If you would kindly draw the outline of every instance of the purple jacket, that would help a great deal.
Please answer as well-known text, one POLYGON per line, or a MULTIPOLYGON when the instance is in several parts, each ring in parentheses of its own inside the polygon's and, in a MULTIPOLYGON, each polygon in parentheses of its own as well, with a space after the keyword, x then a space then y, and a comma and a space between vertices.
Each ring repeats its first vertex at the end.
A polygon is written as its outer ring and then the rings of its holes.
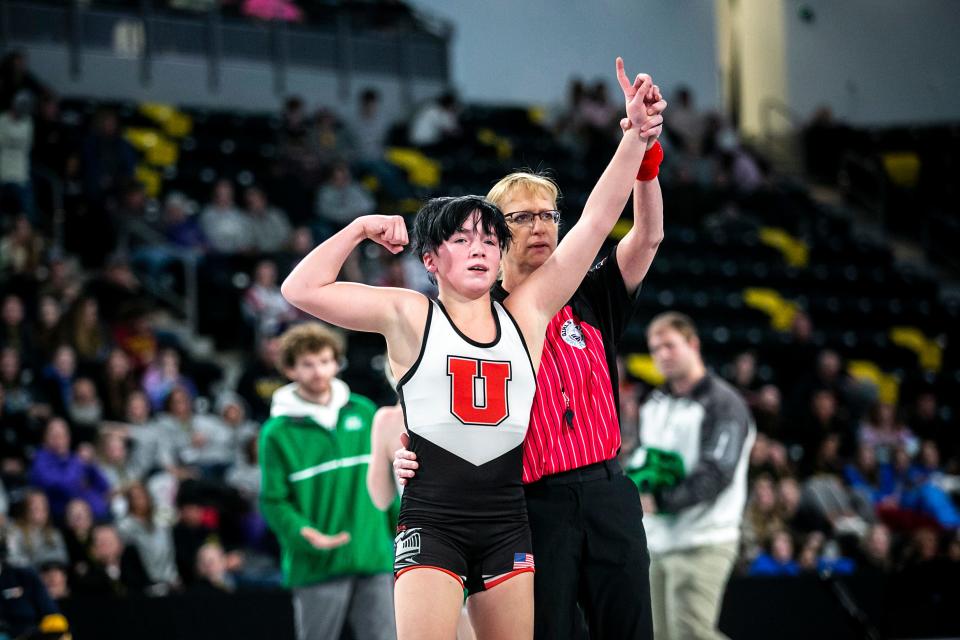
POLYGON ((96 467, 83 461, 73 453, 63 458, 42 447, 37 453, 29 477, 30 484, 43 490, 48 497, 51 513, 56 520, 63 516, 67 504, 71 499, 80 498, 89 502, 96 520, 109 518, 109 507, 107 497, 109 482, 96 467))

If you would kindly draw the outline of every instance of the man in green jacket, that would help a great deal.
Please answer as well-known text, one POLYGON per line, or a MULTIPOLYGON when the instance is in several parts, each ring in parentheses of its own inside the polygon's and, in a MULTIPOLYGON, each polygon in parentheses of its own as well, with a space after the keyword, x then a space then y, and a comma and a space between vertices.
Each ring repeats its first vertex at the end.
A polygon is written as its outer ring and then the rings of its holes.
POLYGON ((340 337, 316 323, 306 323, 288 330, 281 338, 281 368, 292 383, 277 390, 272 397, 271 417, 263 426, 260 437, 260 461, 262 473, 261 506, 264 517, 280 541, 285 584, 293 590, 297 640, 339 639, 344 624, 348 624, 356 640, 391 640, 396 638, 392 591, 393 541, 386 514, 375 507, 366 489, 365 478, 370 458, 371 426, 376 407, 369 399, 351 393, 347 385, 336 377, 344 349, 340 337))

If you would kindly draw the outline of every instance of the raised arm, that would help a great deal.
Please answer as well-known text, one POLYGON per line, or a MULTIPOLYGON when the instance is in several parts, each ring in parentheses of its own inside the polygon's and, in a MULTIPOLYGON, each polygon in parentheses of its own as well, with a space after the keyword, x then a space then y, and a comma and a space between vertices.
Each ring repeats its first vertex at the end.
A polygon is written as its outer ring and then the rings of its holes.
MULTIPOLYGON (((623 210, 647 146, 647 137, 662 124, 662 116, 648 116, 643 124, 625 132, 613 157, 588 198, 579 221, 568 233, 551 257, 512 293, 506 303, 524 326, 524 320, 544 325, 574 293, 623 210)), ((652 87, 650 76, 638 77, 638 90, 633 102, 641 104, 652 87)), ((535 340, 542 342, 542 336, 535 340)))
POLYGON ((382 245, 394 254, 399 253, 408 242, 406 226, 402 216, 371 215, 357 218, 346 227, 310 252, 291 272, 280 288, 285 299, 298 308, 322 320, 346 329, 379 333, 386 337, 393 361, 400 365, 412 363, 419 345, 419 334, 425 321, 427 300, 421 295, 406 289, 377 287, 348 282, 337 282, 336 279, 348 256, 363 240, 369 239, 382 245))
MULTIPOLYGON (((646 275, 664 235, 663 228, 663 201, 659 182, 656 177, 651 180, 634 179, 633 196, 633 226, 617 245, 617 260, 627 291, 632 295, 646 275)), ((627 107, 627 116, 623 126, 642 125, 643 116, 662 115, 667 105, 657 85, 653 85, 652 90, 643 101, 643 112, 639 112, 637 104, 634 100, 638 87, 630 83, 624 70, 622 60, 618 59, 617 74, 627 107)), ((658 135, 648 136, 648 151, 657 140, 658 135)))

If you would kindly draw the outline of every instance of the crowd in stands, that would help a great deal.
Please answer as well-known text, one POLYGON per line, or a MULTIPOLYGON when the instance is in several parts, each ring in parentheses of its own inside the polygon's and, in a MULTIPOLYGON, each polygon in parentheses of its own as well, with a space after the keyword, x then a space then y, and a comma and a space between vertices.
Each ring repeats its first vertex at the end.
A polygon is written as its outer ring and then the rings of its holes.
MULTIPOLYGON (((278 333, 304 317, 281 297, 278 283, 302 255, 354 217, 444 191, 415 184, 386 154, 396 135, 428 156, 449 156, 453 164, 474 132, 454 94, 439 96, 397 129, 400 118, 383 112, 376 90, 364 90, 350 116, 291 97, 276 119, 274 159, 264 174, 245 179, 220 175, 203 195, 167 188, 152 198, 135 179, 138 154, 125 136, 116 110, 64 116, 54 89, 30 74, 24 55, 13 51, 0 64, 0 188, 2 192, 0 259, 0 516, 10 561, 35 567, 54 599, 85 595, 165 594, 180 591, 221 592, 278 585, 277 545, 258 512, 257 429, 268 416, 271 393, 286 383, 276 364, 278 333), (213 356, 196 356, 193 343, 157 292, 184 292, 183 254, 200 259, 200 331, 214 334, 217 348, 242 349, 249 361, 231 377, 213 356), (63 221, 54 218, 46 180, 62 185, 63 221), (144 226, 160 242, 129 241, 144 226)), ((729 362, 704 354, 748 400, 759 430, 750 465, 750 495, 744 519, 741 571, 749 575, 794 575, 805 572, 889 572, 945 562, 960 563, 960 514, 955 503, 960 486, 960 434, 936 388, 918 385, 891 399, 849 375, 840 354, 811 340, 811 318, 800 310, 776 347, 737 352, 729 362)), ((680 90, 667 111, 665 184, 718 188, 747 196, 769 188, 770 172, 721 117, 697 111, 690 91, 680 90)), ((609 155, 620 107, 611 103, 602 84, 575 83, 567 106, 543 132, 589 177, 600 172, 595 159, 609 155)), ((346 275, 351 279, 431 290, 416 261, 373 254, 359 256, 346 275)), ((625 455, 636 438, 636 409, 646 386, 623 376, 622 409, 625 455)), ((743 220, 726 209, 713 222, 728 229, 743 220)), ((496 167, 506 173, 517 159, 506 156, 496 167)), ((576 188, 570 189, 566 206, 577 207, 576 188)), ((666 245, 671 237, 668 201, 666 245)))

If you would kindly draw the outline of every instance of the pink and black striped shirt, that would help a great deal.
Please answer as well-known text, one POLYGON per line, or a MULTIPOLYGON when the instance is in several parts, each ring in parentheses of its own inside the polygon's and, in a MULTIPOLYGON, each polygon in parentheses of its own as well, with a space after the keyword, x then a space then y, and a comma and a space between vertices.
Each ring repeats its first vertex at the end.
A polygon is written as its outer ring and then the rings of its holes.
MULTIPOLYGON (((615 248, 588 273, 572 298, 549 323, 537 378, 537 388, 523 449, 523 481, 526 485, 547 476, 615 458, 621 445, 616 360, 616 346, 634 310, 636 297, 627 291, 618 266, 615 248)), ((502 300, 509 294, 498 283, 492 292, 495 299, 502 300)))

